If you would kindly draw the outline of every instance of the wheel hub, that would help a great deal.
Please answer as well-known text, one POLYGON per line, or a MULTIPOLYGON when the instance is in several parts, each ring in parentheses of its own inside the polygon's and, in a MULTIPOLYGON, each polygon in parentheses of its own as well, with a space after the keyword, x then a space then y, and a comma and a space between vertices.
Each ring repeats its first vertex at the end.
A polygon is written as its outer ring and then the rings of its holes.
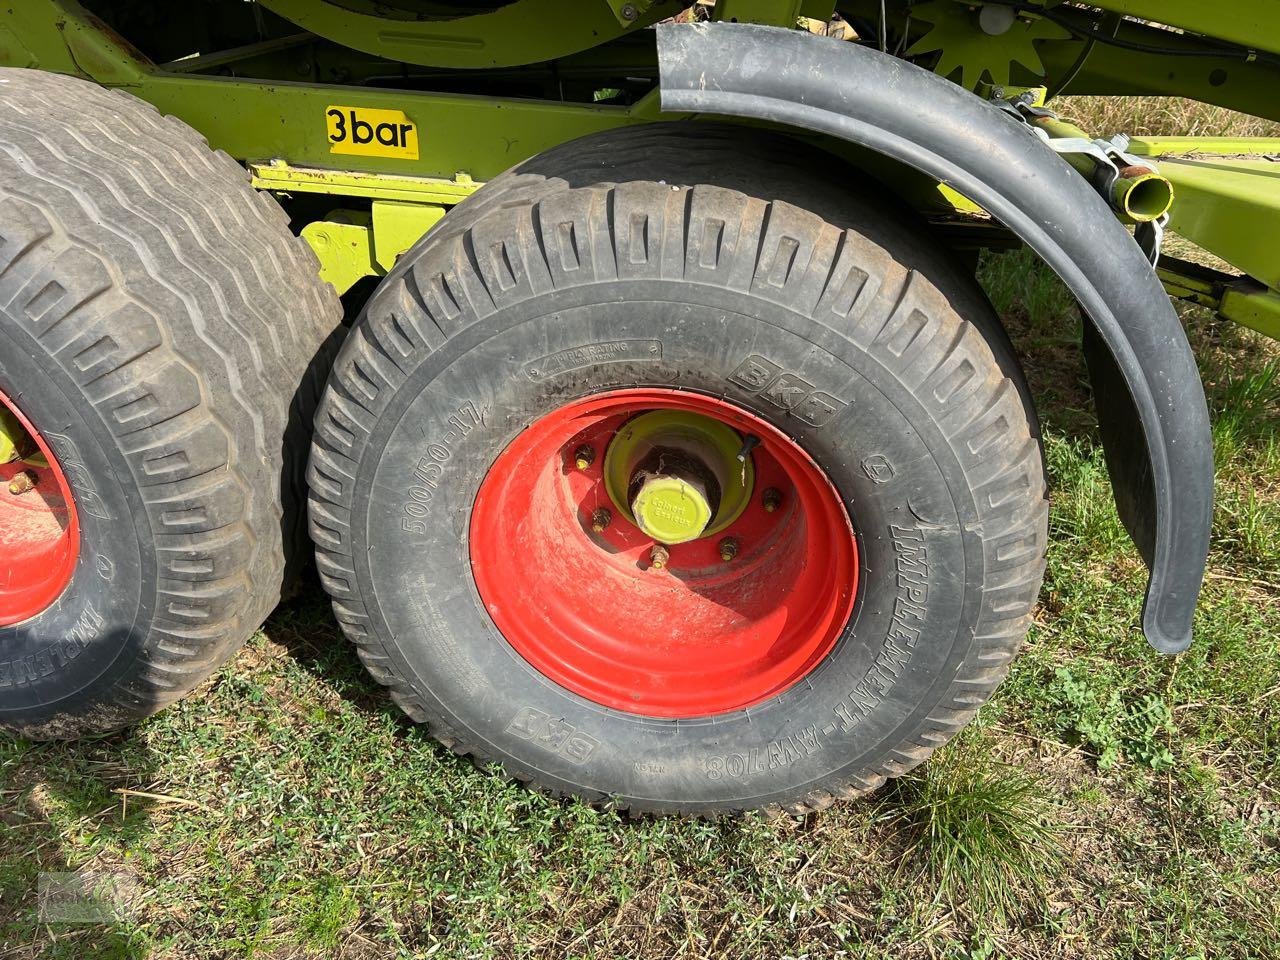
POLYGON ((4 393, 0 393, 0 626, 14 625, 40 614, 59 598, 71 580, 78 554, 79 540, 78 521, 68 482, 46 441, 4 393))
POLYGON ((722 530, 739 517, 749 501, 754 480, 754 468, 743 450, 744 441, 732 428, 710 416, 692 411, 662 409, 640 414, 626 423, 609 442, 604 464, 604 476, 607 492, 624 516, 654 540, 664 544, 684 543, 722 530))
POLYGON ((470 524, 470 553, 477 589, 492 619, 506 641, 539 672, 571 691, 602 705, 646 716, 676 718, 712 715, 748 707, 778 694, 802 680, 833 648, 852 610, 858 567, 857 542, 839 494, 801 447, 763 419, 721 400, 675 389, 616 390, 578 400, 534 422, 499 456, 479 488, 470 524))

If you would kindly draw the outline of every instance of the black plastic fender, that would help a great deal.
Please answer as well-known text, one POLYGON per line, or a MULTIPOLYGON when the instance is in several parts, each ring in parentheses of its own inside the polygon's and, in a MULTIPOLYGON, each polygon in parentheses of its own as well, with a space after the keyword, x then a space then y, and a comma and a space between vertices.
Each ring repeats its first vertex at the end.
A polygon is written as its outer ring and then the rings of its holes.
POLYGON ((868 47, 784 29, 745 24, 709 23, 658 26, 661 93, 663 110, 753 118, 822 133, 873 149, 947 184, 979 204, 1031 247, 1065 281, 1093 324, 1085 339, 1106 453, 1120 515, 1150 569, 1141 625, 1148 641, 1160 652, 1175 653, 1190 645, 1193 612, 1204 575, 1212 516, 1214 461, 1206 401, 1193 354, 1170 301, 1136 242, 1086 180, 1010 115, 937 75, 868 47))

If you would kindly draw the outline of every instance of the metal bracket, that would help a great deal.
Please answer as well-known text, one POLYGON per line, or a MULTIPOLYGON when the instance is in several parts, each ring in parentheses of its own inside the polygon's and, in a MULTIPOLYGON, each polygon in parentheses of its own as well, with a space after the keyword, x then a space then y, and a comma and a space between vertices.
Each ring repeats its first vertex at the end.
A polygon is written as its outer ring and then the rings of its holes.
MULTIPOLYGON (((1033 122, 1033 118, 1059 120, 1058 114, 1036 103, 1037 91, 1032 89, 1012 98, 992 97, 993 104, 1019 121, 1024 127, 1056 153, 1068 157, 1086 157, 1093 161, 1093 173, 1088 178, 1096 190, 1111 204, 1116 187, 1127 168, 1150 168, 1149 161, 1128 152, 1130 137, 1122 132, 1108 139, 1081 137, 1055 137, 1033 122)), ((1153 268, 1158 264, 1166 225, 1171 217, 1166 211, 1160 217, 1135 224, 1134 237, 1153 268)))
POLYGON ((336 209, 324 220, 312 221, 300 233, 319 259, 321 279, 332 284, 338 295, 344 294, 363 277, 384 275, 393 268, 398 258, 435 226, 444 216, 445 208, 437 204, 394 200, 375 199, 371 205, 371 212, 336 209))

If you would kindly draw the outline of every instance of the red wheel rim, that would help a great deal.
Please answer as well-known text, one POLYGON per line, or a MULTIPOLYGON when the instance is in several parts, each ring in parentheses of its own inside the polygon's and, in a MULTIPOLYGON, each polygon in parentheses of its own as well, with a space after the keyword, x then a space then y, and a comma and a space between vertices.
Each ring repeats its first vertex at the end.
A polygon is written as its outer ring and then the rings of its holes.
POLYGON ((683 391, 653 388, 615 391, 583 398, 546 415, 522 432, 496 460, 477 493, 470 528, 470 557, 478 592, 499 631, 521 656, 546 677, 593 702, 630 713, 661 718, 691 718, 740 710, 774 697, 807 677, 834 647, 852 612, 858 578, 858 547, 848 515, 833 484, 800 446, 767 422, 725 401, 683 391), (761 442, 751 451, 756 477, 751 503, 732 524, 714 535, 671 546, 666 570, 654 570, 650 562, 654 541, 615 509, 602 480, 603 454, 581 470, 573 452, 585 446, 603 452, 620 426, 636 416, 654 410, 691 411, 717 420, 761 442), (739 543, 739 554, 726 563, 718 546, 725 535, 739 543), (613 513, 605 530, 593 530, 592 517, 600 507, 613 513), (772 512, 763 507, 765 490, 781 492, 772 512))
POLYGON ((78 520, 69 484, 48 443, 10 399, 0 391, 0 413, 7 413, 20 430, 18 458, 0 465, 0 627, 27 621, 47 609, 61 596, 72 578, 78 555, 79 541, 78 520))

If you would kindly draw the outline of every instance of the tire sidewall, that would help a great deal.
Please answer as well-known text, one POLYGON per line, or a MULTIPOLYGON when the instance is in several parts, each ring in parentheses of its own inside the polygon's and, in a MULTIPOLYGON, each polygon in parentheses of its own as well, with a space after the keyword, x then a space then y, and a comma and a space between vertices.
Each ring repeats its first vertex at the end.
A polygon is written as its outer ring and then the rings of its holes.
POLYGON ((978 514, 965 474, 936 418, 901 380, 850 336, 767 300, 709 285, 651 280, 606 282, 544 294, 476 320, 411 369, 380 415, 358 460, 351 517, 351 544, 357 589, 384 649, 430 713, 466 729, 458 734, 519 773, 564 790, 644 801, 646 808, 753 806, 791 799, 807 787, 847 781, 885 766, 885 753, 928 718, 971 653, 983 582, 982 542, 974 533, 978 514), (777 425, 811 454, 837 488, 856 529, 863 573, 854 614, 831 655, 802 682, 755 708, 707 718, 673 721, 639 717, 594 704, 554 684, 525 662, 495 629, 474 586, 468 540, 471 507, 486 471, 515 435, 536 418, 588 393, 639 386, 677 387, 722 397, 777 425))
POLYGON ((80 526, 79 550, 71 581, 50 607, 31 619, 0 629, 0 727, 12 721, 28 732, 46 726, 53 736, 62 707, 73 704, 80 726, 86 709, 99 711, 105 719, 115 714, 115 706, 101 703, 85 706, 80 695, 89 688, 102 688, 129 672, 144 639, 137 626, 150 620, 155 594, 143 586, 155 582, 154 556, 143 548, 147 516, 135 486, 120 479, 130 477, 128 467, 95 410, 56 362, 18 332, 17 320, 0 313, 0 387, 37 428, 51 448, 70 487, 80 526))

